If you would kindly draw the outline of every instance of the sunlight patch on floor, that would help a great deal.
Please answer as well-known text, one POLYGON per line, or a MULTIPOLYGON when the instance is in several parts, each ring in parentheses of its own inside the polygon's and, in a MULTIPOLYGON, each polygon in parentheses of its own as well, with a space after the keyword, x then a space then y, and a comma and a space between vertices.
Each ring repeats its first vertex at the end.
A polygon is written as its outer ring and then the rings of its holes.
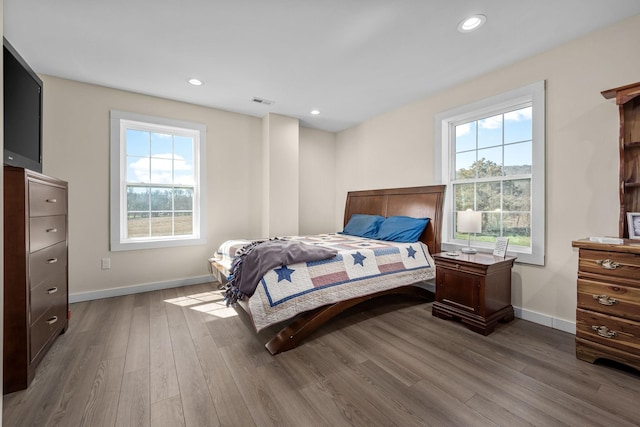
POLYGON ((206 313, 222 318, 226 318, 230 317, 237 316, 237 313, 235 309, 226 306, 226 303, 222 302, 214 302, 216 303, 205 304, 190 308, 194 310, 206 313))
POLYGON ((218 291, 213 291, 209 292, 206 292, 174 298, 164 300, 165 302, 183 307, 188 307, 193 310, 209 314, 221 318, 227 318, 237 316, 236 310, 226 305, 223 295, 218 291))

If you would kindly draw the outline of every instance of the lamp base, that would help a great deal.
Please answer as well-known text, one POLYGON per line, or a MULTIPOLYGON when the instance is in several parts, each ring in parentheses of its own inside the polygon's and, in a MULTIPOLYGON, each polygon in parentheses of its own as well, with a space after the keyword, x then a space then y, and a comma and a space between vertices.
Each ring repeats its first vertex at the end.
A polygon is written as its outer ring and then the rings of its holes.
POLYGON ((461 252, 467 254, 473 254, 477 253, 477 250, 473 248, 467 247, 461 249, 461 252))

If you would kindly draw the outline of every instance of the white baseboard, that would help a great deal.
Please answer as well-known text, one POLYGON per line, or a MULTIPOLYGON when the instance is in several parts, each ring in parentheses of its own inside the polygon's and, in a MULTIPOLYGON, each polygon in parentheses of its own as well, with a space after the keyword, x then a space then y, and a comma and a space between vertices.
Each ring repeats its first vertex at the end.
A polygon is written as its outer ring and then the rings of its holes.
POLYGON ((576 323, 562 319, 555 318, 548 315, 539 313, 514 306, 515 317, 519 318, 549 327, 573 334, 575 335, 576 331, 576 323))
POLYGON ((183 286, 206 283, 216 281, 213 277, 209 275, 203 276, 157 283, 153 283, 115 288, 89 292, 75 293, 69 295, 69 303, 74 303, 98 299, 127 295, 132 294, 172 288, 183 286))

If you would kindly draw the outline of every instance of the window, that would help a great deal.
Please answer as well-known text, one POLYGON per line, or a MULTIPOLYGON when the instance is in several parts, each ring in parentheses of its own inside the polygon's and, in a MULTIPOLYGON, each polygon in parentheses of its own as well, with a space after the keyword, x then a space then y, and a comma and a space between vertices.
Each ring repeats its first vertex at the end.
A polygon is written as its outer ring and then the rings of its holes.
POLYGON ((199 244, 204 244, 204 193, 203 188, 206 127, 202 125, 115 111, 111 111, 111 251, 199 244))
POLYGON ((436 116, 436 174, 447 187, 443 227, 443 247, 447 250, 455 250, 467 245, 467 236, 456 232, 456 213, 470 209, 482 213, 482 232, 471 235, 472 246, 482 251, 492 251, 497 237, 509 237, 509 252, 514 253, 520 262, 544 265, 545 209, 544 181, 545 135, 545 95, 544 82, 540 82, 488 99, 441 113, 436 116))

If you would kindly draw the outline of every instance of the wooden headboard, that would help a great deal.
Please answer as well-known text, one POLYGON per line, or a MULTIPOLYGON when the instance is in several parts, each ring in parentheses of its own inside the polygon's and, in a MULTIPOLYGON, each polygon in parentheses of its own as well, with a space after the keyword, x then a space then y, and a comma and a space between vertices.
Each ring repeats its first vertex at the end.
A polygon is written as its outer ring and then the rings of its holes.
POLYGON ((346 201, 344 223, 346 225, 352 214, 359 214, 380 215, 386 217, 399 215, 420 218, 430 218, 429 224, 419 239, 427 245, 431 254, 439 253, 441 249, 441 237, 442 215, 445 186, 441 185, 360 191, 348 192, 346 201))

